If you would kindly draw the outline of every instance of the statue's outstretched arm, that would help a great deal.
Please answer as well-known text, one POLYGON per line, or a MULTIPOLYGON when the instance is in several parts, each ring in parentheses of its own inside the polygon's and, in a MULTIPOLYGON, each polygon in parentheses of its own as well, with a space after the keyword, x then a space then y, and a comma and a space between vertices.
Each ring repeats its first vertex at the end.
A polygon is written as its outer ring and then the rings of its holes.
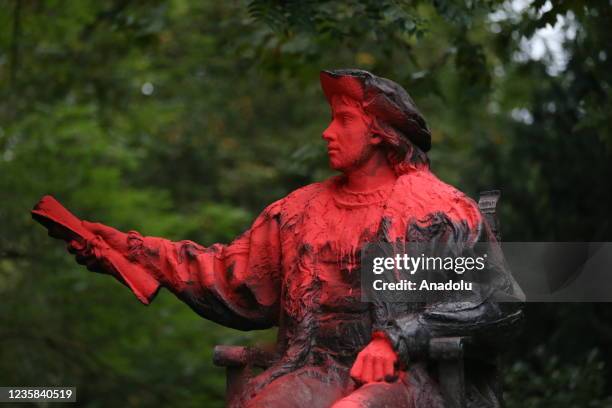
POLYGON ((256 219, 251 228, 229 245, 216 244, 205 247, 191 241, 174 242, 163 238, 143 236, 135 231, 124 233, 106 225, 79 220, 53 200, 42 202, 33 211, 34 217, 48 228, 50 235, 67 240, 69 252, 75 253, 78 262, 87 266, 91 270, 111 274, 129 287, 144 304, 152 301, 160 287, 167 288, 199 314, 208 319, 227 326, 244 330, 267 328, 277 324, 280 288, 280 250, 278 216, 280 202, 273 203, 256 219))

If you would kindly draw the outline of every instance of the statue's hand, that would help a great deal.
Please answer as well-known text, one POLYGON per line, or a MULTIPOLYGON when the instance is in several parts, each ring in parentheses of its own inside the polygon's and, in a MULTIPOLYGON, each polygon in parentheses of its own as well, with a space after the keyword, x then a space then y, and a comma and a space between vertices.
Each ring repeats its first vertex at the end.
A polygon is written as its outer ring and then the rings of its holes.
POLYGON ((375 336, 369 344, 359 353, 355 362, 350 372, 352 378, 361 383, 365 383, 385 381, 390 382, 394 381, 397 377, 397 372, 395 367, 398 357, 391 344, 387 338, 383 335, 379 336, 375 336))
POLYGON ((99 253, 96 249, 103 245, 111 248, 123 254, 128 254, 128 235, 113 228, 100 223, 93 223, 82 220, 82 225, 96 236, 94 240, 90 241, 73 240, 68 243, 67 248, 69 252, 75 254, 76 261, 80 264, 86 266, 90 271, 102 272, 104 269, 99 257, 99 253))

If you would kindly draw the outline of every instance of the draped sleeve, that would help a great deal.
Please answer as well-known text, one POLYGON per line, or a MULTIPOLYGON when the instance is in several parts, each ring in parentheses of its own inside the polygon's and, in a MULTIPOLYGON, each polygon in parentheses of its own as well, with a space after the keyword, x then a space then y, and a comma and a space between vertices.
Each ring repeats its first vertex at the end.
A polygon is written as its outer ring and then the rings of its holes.
POLYGON ((248 230, 228 245, 216 244, 206 247, 188 240, 175 242, 163 238, 144 236, 132 230, 128 234, 128 259, 139 266, 124 271, 120 280, 124 282, 155 281, 139 296, 144 296, 146 301, 151 301, 160 287, 165 287, 203 317, 229 327, 244 330, 270 328, 278 323, 280 291, 281 257, 280 251, 279 224, 281 199, 267 207, 248 230))

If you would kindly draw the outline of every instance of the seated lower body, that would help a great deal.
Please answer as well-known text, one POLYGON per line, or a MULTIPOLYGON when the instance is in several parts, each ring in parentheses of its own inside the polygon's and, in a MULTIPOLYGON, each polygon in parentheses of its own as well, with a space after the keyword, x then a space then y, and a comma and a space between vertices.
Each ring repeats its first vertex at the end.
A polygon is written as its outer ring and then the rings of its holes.
POLYGON ((284 375, 268 384, 249 399, 239 405, 249 408, 353 408, 403 407, 410 408, 428 407, 432 408, 443 407, 439 391, 423 366, 418 363, 405 372, 401 372, 399 378, 393 382, 378 382, 361 385, 355 383, 348 374, 348 369, 341 369, 337 367, 321 366, 306 366, 284 375))

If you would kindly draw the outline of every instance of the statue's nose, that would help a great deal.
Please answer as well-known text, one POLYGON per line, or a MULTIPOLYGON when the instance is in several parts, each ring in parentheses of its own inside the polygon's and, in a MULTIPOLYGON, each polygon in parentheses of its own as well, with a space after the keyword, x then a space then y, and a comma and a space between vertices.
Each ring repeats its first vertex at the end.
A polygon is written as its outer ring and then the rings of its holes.
POLYGON ((322 137, 325 141, 329 142, 333 140, 333 134, 331 130, 330 129, 331 126, 327 128, 322 132, 322 137))

